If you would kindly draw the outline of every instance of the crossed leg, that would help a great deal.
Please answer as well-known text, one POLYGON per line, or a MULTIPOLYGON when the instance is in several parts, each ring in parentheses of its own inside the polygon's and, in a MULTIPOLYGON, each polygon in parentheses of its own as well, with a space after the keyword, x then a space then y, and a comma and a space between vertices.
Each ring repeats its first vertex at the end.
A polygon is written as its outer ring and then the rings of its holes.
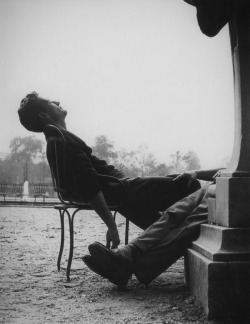
POLYGON ((145 231, 136 239, 131 242, 130 245, 134 245, 142 252, 138 257, 133 260, 133 270, 139 281, 145 284, 149 283, 185 254, 187 248, 190 247, 192 242, 198 238, 201 224, 207 222, 208 211, 207 210, 207 200, 208 198, 207 187, 205 187, 188 196, 167 209, 163 216, 145 231))
POLYGON ((113 283, 125 286, 132 273, 134 273, 140 282, 145 284, 149 283, 170 266, 178 259, 185 254, 186 250, 199 235, 200 225, 206 222, 208 213, 207 210, 208 187, 203 187, 187 197, 186 197, 167 209, 163 215, 137 238, 131 242, 126 246, 115 251, 107 249, 99 243, 90 244, 89 248, 92 259, 87 259, 88 263, 84 261, 92 270, 107 278, 113 283))

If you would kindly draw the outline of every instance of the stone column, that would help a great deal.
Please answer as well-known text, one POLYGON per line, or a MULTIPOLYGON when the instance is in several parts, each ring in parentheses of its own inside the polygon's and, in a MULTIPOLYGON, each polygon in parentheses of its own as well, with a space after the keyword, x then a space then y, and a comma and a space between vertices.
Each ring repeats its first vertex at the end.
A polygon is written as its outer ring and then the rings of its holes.
POLYGON ((188 250, 189 266, 189 282, 192 293, 202 302, 206 313, 209 318, 222 317, 250 318, 250 1, 244 7, 230 22, 230 34, 234 72, 235 96, 235 137, 233 154, 228 168, 216 182, 216 197, 209 199, 209 208, 208 225, 201 225, 201 233, 199 239, 193 243, 192 249, 188 250))

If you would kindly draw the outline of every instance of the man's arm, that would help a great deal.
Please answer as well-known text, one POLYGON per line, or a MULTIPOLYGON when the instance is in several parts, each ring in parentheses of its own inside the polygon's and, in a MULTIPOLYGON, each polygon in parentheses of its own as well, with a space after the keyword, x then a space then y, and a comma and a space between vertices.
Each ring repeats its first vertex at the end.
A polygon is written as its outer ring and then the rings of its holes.
POLYGON ((218 169, 204 170, 200 170, 194 171, 195 173, 195 178, 199 179, 197 180, 210 181, 214 181, 215 176, 221 172, 224 168, 220 168, 218 169))
POLYGON ((119 235, 116 223, 115 222, 112 214, 108 207, 104 197, 101 191, 99 191, 96 196, 89 201, 90 206, 92 207, 108 227, 109 234, 111 238, 112 244, 111 248, 117 248, 120 243, 119 235))
POLYGON ((215 177, 225 168, 216 168, 218 169, 205 170, 191 171, 187 171, 177 176, 174 180, 175 181, 176 181, 182 178, 188 178, 189 180, 189 184, 191 184, 194 178, 195 179, 206 181, 214 181, 215 177))

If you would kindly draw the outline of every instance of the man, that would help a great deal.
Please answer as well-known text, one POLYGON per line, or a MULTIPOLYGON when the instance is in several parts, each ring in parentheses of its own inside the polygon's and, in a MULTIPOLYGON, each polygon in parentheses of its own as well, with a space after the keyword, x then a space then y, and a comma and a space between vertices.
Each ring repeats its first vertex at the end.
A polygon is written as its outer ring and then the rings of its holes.
MULTIPOLYGON (((69 182, 69 192, 76 194, 85 202, 89 203, 108 227, 109 236, 112 243, 111 249, 117 248, 120 242, 119 235, 116 224, 105 200, 112 198, 113 193, 105 191, 98 182, 98 174, 113 176, 119 179, 123 183, 126 193, 126 200, 123 205, 118 211, 139 227, 145 230, 144 235, 138 240, 147 244, 131 243, 125 251, 135 260, 149 250, 158 245, 165 236, 164 228, 170 232, 184 222, 187 215, 191 212, 190 207, 194 208, 199 200, 195 195, 194 202, 189 195, 197 191, 200 187, 198 179, 210 181, 217 170, 192 172, 176 177, 154 177, 142 178, 138 177, 133 179, 126 178, 121 171, 92 155, 92 150, 83 141, 73 134, 67 131, 65 119, 68 112, 61 107, 59 102, 48 100, 40 97, 36 92, 32 92, 23 99, 18 110, 20 121, 25 128, 34 132, 42 132, 47 125, 55 125, 61 130, 66 140, 67 171, 69 182), (181 216, 175 217, 175 211, 171 217, 173 221, 172 228, 166 220, 169 211, 162 216, 162 212, 166 210, 175 203, 188 196, 188 203, 181 216)), ((110 256, 101 244, 90 245, 90 252, 93 256, 86 256, 84 260, 92 269, 105 277, 116 270, 116 265, 113 264, 113 253, 110 261, 110 256), (104 269, 100 265, 107 263, 104 269)), ((202 220, 195 221, 191 228, 195 228, 194 234, 184 237, 177 235, 180 239, 173 258, 174 262, 183 252, 183 247, 192 241, 199 231, 199 223, 206 221, 207 215, 203 215, 202 220)), ((131 276, 131 262, 125 259, 125 264, 129 265, 129 271, 126 272, 125 281, 122 275, 117 281, 110 277, 111 281, 119 285, 124 285, 127 281, 127 275, 131 276)), ((126 269, 123 258, 117 258, 122 260, 122 268, 126 269)), ((205 189, 200 189, 198 196, 202 195, 205 189)), ((120 252, 114 254, 116 259, 120 252)), ((182 226, 185 232, 186 225, 182 226)), ((141 261, 137 267, 141 266, 141 261)), ((154 257, 158 258, 156 253, 154 257)))
POLYGON ((163 211, 177 201, 200 188, 200 183, 196 180, 181 179, 178 181, 173 181, 173 177, 154 177, 129 179, 124 177, 123 173, 112 166, 92 155, 92 150, 79 138, 66 130, 65 118, 67 114, 66 110, 62 109, 59 102, 49 100, 42 98, 35 92, 27 95, 22 101, 18 111, 20 120, 24 127, 30 131, 37 132, 42 132, 45 126, 51 124, 56 126, 62 131, 67 143, 67 154, 68 175, 70 187, 70 191, 78 193, 84 202, 88 202, 103 220, 108 227, 112 242, 112 248, 117 247, 120 241, 116 225, 105 201, 105 196, 109 197, 109 192, 103 192, 98 182, 97 174, 109 175, 117 178, 121 180, 125 187, 126 193, 126 202, 119 212, 141 228, 145 229, 149 226, 161 216, 160 211, 163 211))

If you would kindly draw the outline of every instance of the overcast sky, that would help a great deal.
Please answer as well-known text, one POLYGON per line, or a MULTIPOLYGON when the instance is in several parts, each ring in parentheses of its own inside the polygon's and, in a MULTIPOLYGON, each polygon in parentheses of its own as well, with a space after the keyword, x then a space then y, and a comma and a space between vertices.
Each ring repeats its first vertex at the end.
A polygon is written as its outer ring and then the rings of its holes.
MULTIPOLYGON (((234 109, 232 65, 228 29, 227 25, 215 38, 210 38, 202 34, 196 21, 196 9, 181 0, 9 0, 0 0, 0 43, 1 49, 0 72, 0 97, 1 101, 0 118, 0 152, 9 152, 9 141, 16 136, 27 136, 31 134, 19 124, 17 113, 20 101, 28 92, 35 90, 43 97, 60 101, 62 107, 68 110, 67 127, 91 146, 98 135, 105 134, 114 144, 116 148, 136 149, 139 144, 147 144, 159 162, 169 163, 169 156, 177 150, 184 152, 192 150, 197 153, 204 168, 220 166, 223 159, 231 155, 234 130, 234 109)), ((43 138, 42 134, 36 137, 43 138)))

